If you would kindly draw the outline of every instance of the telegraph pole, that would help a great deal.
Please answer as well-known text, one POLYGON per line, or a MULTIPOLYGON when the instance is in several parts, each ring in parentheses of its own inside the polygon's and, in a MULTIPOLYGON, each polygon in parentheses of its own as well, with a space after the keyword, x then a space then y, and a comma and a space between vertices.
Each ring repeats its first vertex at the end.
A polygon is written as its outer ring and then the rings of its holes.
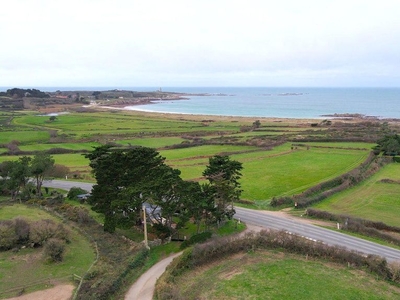
POLYGON ((147 229, 147 223, 146 212, 146 208, 143 204, 142 210, 143 208, 144 224, 144 236, 145 246, 148 250, 149 249, 151 248, 148 246, 147 229))

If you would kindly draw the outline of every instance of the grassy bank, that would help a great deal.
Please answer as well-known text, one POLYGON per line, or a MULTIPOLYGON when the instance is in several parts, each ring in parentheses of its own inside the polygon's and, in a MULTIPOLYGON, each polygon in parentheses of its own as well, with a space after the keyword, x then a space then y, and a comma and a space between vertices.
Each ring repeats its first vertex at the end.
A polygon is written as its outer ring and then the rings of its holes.
MULTIPOLYGON (((14 296, 22 291, 25 293, 64 282, 71 282, 74 274, 81 276, 84 275, 95 258, 94 250, 90 242, 83 236, 73 229, 69 228, 71 242, 67 244, 63 261, 58 263, 51 263, 45 258, 43 248, 25 248, 16 252, 11 250, 0 252, 0 292, 0 297, 3 298, 14 296)), ((1 220, 6 220, 18 217, 33 221, 50 219, 60 223, 59 219, 38 208, 28 207, 24 205, 14 205, 12 206, 2 206, 0 209, 1 220)))
POLYGON ((177 284, 180 288, 185 300, 196 299, 314 299, 398 299, 400 295, 400 288, 396 286, 377 279, 372 275, 364 271, 351 268, 325 261, 306 259, 301 256, 275 251, 257 251, 255 252, 237 254, 217 263, 213 263, 191 271, 177 279, 177 284))

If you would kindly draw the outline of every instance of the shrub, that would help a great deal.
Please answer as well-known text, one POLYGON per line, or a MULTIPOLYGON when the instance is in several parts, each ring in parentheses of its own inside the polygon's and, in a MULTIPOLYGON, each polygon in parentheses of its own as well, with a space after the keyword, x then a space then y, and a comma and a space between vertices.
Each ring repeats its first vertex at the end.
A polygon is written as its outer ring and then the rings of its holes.
POLYGON ((72 187, 69 191, 67 195, 67 197, 71 200, 78 200, 77 196, 83 194, 88 194, 88 191, 85 190, 79 187, 72 187))
POLYGON ((48 205, 52 205, 59 204, 63 203, 64 199, 64 195, 56 191, 52 191, 51 194, 51 196, 47 198, 46 199, 48 205))
POLYGON ((88 224, 94 220, 90 217, 88 209, 87 209, 83 207, 79 207, 67 204, 63 204, 63 205, 59 207, 60 210, 64 216, 71 220, 80 224, 88 224))
POLYGON ((294 202, 292 198, 288 196, 284 196, 286 197, 279 197, 277 198, 275 197, 271 200, 270 205, 273 207, 275 207, 283 205, 293 205, 294 202))
POLYGON ((16 218, 15 220, 14 218, 15 230, 15 231, 18 241, 23 243, 29 240, 30 226, 30 224, 24 219, 20 218, 16 218))
POLYGON ((42 246, 44 243, 51 238, 56 238, 65 240, 69 242, 69 236, 68 232, 62 224, 57 225, 54 221, 50 220, 42 220, 31 223, 30 241, 36 245, 42 246))
POLYGON ((255 202, 251 200, 243 199, 239 199, 237 202, 242 204, 253 205, 255 204, 255 202))
POLYGON ((182 243, 180 247, 183 249, 189 246, 197 243, 201 243, 206 241, 207 239, 211 238, 212 234, 211 232, 204 232, 192 236, 187 240, 182 243))
POLYGON ((51 261, 56 262, 60 262, 63 260, 63 256, 65 251, 65 242, 59 239, 55 238, 50 238, 45 244, 44 249, 44 253, 46 257, 48 257, 51 261))
POLYGON ((14 222, 7 220, 5 221, 1 221, 0 224, 0 249, 5 250, 11 249, 12 248, 16 245, 18 238, 15 232, 14 222))
POLYGON ((315 217, 315 218, 327 220, 334 221, 341 221, 341 219, 340 217, 330 213, 326 211, 317 210, 317 209, 308 208, 306 211, 306 215, 311 217, 315 217))
POLYGON ((168 226, 158 223, 156 223, 152 225, 153 229, 155 230, 156 234, 159 239, 164 240, 169 236, 171 235, 171 230, 168 226))

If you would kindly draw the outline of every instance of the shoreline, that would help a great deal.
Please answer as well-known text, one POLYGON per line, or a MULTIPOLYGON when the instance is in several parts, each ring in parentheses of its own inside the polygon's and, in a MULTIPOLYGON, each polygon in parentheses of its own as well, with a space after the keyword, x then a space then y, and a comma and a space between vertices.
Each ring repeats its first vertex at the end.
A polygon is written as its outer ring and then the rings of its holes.
POLYGON ((115 110, 127 112, 137 113, 141 113, 149 115, 158 116, 162 116, 179 119, 190 119, 208 121, 215 119, 220 120, 224 120, 233 122, 238 121, 250 121, 252 122, 257 119, 266 121, 275 122, 312 122, 319 121, 324 118, 316 119, 318 118, 304 118, 264 117, 255 117, 235 115, 220 115, 202 114, 171 112, 160 112, 148 110, 140 109, 126 109, 122 106, 114 106, 90 105, 84 107, 91 108, 102 111, 106 111, 115 110))
POLYGON ((361 114, 355 113, 332 114, 322 115, 319 117, 293 117, 253 116, 229 115, 193 113, 169 112, 149 110, 140 108, 135 108, 135 106, 142 105, 144 103, 138 103, 140 104, 126 106, 122 105, 113 105, 105 106, 101 105, 87 106, 86 107, 98 108, 108 110, 115 110, 136 112, 149 114, 170 116, 180 118, 183 116, 187 116, 196 117, 196 119, 200 117, 206 117, 213 118, 234 120, 235 119, 247 119, 254 120, 258 119, 265 120, 272 120, 273 122, 294 121, 318 121, 326 119, 332 120, 343 121, 368 122, 368 121, 389 122, 400 122, 400 119, 392 118, 380 118, 376 116, 369 116, 361 114))

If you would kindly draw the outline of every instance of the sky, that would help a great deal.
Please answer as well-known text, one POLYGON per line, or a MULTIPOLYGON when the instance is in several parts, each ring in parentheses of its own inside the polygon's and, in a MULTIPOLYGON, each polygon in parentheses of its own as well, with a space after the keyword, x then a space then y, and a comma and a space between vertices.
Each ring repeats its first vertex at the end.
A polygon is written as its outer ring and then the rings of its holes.
POLYGON ((17 87, 53 86, 68 87, 184 87, 188 86, 289 87, 400 87, 400 1, 396 0, 344 0, 283 0, 277 1, 257 0, 77 0, 3 0, 0 16, 0 86, 17 87))

